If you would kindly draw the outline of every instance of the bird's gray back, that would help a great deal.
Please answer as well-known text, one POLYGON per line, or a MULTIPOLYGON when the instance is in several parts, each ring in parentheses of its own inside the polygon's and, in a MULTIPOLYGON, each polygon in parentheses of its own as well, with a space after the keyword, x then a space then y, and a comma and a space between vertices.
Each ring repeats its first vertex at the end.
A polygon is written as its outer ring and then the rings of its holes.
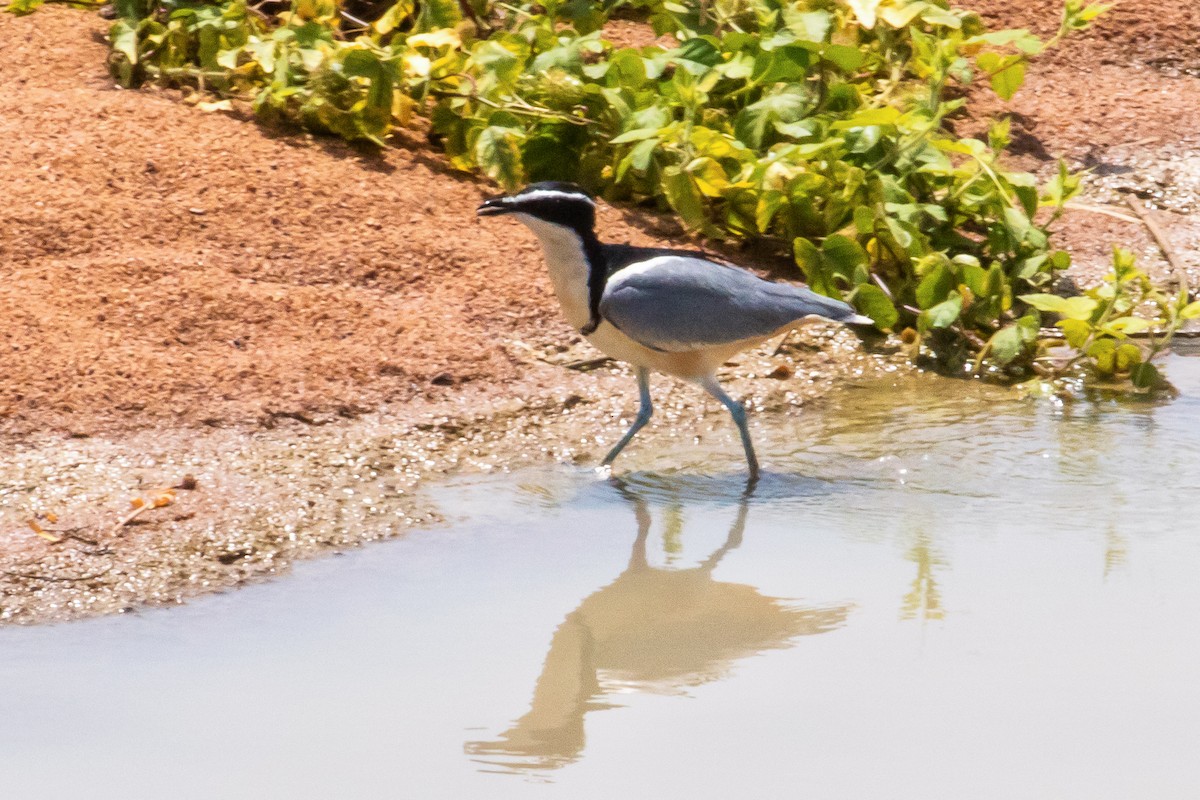
POLYGON ((768 336, 791 322, 813 315, 837 321, 854 320, 856 312, 846 303, 816 294, 806 288, 763 280, 740 268, 717 264, 694 256, 668 254, 637 261, 611 274, 600 304, 601 316, 634 340, 659 351, 684 351, 768 336))

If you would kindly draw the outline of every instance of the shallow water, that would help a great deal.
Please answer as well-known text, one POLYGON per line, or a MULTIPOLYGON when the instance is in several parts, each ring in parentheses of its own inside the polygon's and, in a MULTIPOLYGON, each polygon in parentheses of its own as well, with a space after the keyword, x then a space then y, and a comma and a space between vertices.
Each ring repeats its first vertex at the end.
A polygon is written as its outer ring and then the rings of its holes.
POLYGON ((675 469, 608 480, 568 467, 457 481, 436 491, 452 524, 300 567, 288 578, 169 609, 46 627, 0 630, 0 796, 56 798, 683 798, 1193 798, 1200 795, 1200 500, 1200 359, 1174 359, 1169 372, 1184 396, 1169 405, 1020 403, 1004 390, 945 380, 850 388, 820 410, 794 420, 761 420, 756 432, 768 474, 745 498, 732 438, 654 456, 675 469))

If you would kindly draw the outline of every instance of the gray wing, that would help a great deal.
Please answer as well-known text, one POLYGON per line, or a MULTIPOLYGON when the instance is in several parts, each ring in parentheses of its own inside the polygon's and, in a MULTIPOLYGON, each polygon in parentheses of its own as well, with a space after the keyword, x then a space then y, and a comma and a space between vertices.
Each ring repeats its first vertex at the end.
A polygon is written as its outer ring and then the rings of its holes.
POLYGON ((861 323, 871 321, 858 316, 849 305, 800 287, 763 280, 742 269, 720 265, 698 258, 661 256, 631 265, 610 276, 599 306, 600 315, 635 341, 659 351, 679 352, 771 335, 789 323, 812 315, 838 321, 861 323))

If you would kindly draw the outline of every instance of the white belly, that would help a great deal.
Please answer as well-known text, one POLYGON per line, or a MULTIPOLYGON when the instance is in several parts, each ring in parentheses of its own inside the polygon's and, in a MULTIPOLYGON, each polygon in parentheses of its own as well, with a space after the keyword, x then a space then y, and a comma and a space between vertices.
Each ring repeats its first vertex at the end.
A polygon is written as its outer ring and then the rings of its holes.
POLYGON ((602 322, 595 332, 585 338, 600 351, 615 359, 690 381, 696 381, 713 374, 722 364, 741 351, 761 343, 766 338, 737 342, 681 352, 665 352, 651 349, 631 339, 608 322, 602 322))
MULTIPOLYGON (((635 341, 606 321, 602 321, 596 330, 585 338, 601 352, 615 359, 687 380, 698 380, 714 373, 719 366, 735 354, 770 337, 681 352, 662 352, 647 347, 635 341)), ((572 231, 522 214, 516 216, 539 237, 546 258, 548 270, 557 297, 567 320, 577 330, 584 328, 590 320, 588 297, 588 266, 581 242, 572 231)))

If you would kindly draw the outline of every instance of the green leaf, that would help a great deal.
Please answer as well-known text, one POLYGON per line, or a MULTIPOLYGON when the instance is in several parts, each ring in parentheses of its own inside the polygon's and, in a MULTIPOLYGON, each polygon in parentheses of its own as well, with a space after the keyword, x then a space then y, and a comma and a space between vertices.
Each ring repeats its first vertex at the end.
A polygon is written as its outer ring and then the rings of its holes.
POLYGON ((425 32, 439 29, 452 28, 462 22, 462 16, 461 9, 457 0, 422 0, 414 30, 418 32, 425 32))
POLYGON ((1115 319, 1109 322, 1103 327, 1103 331, 1108 334, 1120 337, 1139 333, 1147 330, 1153 327, 1153 323, 1143 318, 1127 316, 1115 319))
POLYGON ((836 296, 837 292, 832 282, 832 276, 827 269, 825 259, 819 249, 810 241, 801 237, 796 237, 793 242, 793 250, 795 261, 804 274, 806 280, 813 291, 829 296, 836 296))
POLYGON ((1060 207, 1068 201, 1078 195, 1081 190, 1081 175, 1071 173, 1065 162, 1061 160, 1058 163, 1058 169, 1056 175, 1048 182, 1043 191, 1042 201, 1045 205, 1060 207))
POLYGON ((682 43, 672 54, 677 61, 693 62, 704 67, 714 67, 723 62, 723 57, 720 48, 708 37, 695 37, 682 43))
POLYGON ((1181 319, 1188 320, 1200 318, 1200 301, 1194 301, 1186 306, 1180 311, 1179 315, 1181 319))
POLYGON ((868 266, 869 257, 866 251, 856 240, 840 234, 835 234, 826 238, 822 244, 821 255, 834 273, 845 278, 848 284, 865 283, 869 278, 868 266))
POLYGON ((1001 365, 1007 365, 1016 359, 1025 350, 1025 339, 1020 328, 1016 324, 1012 324, 995 333, 989 341, 989 348, 992 359, 1001 365))
POLYGON ((1056 295, 1046 294, 1029 294, 1027 295, 1021 295, 1019 299, 1025 303, 1041 311, 1056 313, 1061 313, 1065 307, 1067 299, 1056 295))
POLYGON ((486 78, 505 86, 514 85, 522 73, 523 59, 518 53, 495 40, 488 40, 479 44, 474 50, 471 56, 471 61, 482 69, 486 78))
MULTIPOLYGON (((755 219, 757 228, 760 233, 768 233, 776 215, 787 199, 784 192, 778 190, 766 189, 759 194, 756 204, 755 219)), ((811 243, 798 238, 794 244, 798 246, 802 242, 812 248, 811 243)))
POLYGON ((954 293, 956 284, 954 276, 950 269, 944 264, 939 264, 922 278, 915 291, 915 295, 919 308, 928 309, 945 301, 950 294, 954 293))
POLYGON ((1086 354, 1093 359, 1093 366, 1100 373, 1105 375, 1112 374, 1116 369, 1116 356, 1117 346, 1114 339, 1102 338, 1094 341, 1088 349, 1086 354))
POLYGON ((866 56, 859 48, 836 44, 829 44, 820 47, 817 51, 821 57, 829 61, 846 72, 852 72, 862 66, 866 60, 866 56))
POLYGON ((12 0, 5 9, 15 15, 20 16, 31 13, 43 4, 45 0, 12 0))
POLYGON ((639 89, 647 83, 648 75, 645 61, 637 50, 629 49, 622 49, 613 54, 606 62, 608 66, 607 75, 609 84, 622 87, 631 90, 639 89))
POLYGON ((368 79, 367 105, 378 111, 386 111, 389 117, 393 102, 393 74, 390 68, 381 61, 378 55, 366 49, 356 49, 347 53, 342 63, 343 72, 348 76, 368 79))
POLYGON ((114 5, 117 16, 121 19, 134 23, 138 22, 150 16, 157 7, 157 2, 153 0, 115 0, 114 5))
POLYGON ((854 306, 861 313, 871 318, 880 329, 890 329, 899 321, 899 314, 894 305, 885 293, 878 287, 872 284, 862 284, 855 289, 852 296, 854 306))
POLYGON ((654 138, 658 136, 660 128, 644 128, 629 131, 618 136, 610 140, 610 144, 622 144, 630 142, 641 141, 654 138))
POLYGON ((1117 4, 1113 3, 1090 3, 1082 8, 1078 13, 1076 19, 1083 23, 1089 22, 1112 9, 1117 4))
POLYGON ((1098 306, 1097 301, 1089 297, 1077 297, 1065 298, 1054 295, 1043 294, 1020 295, 1021 300, 1031 306, 1040 310, 1059 314, 1065 318, 1084 321, 1090 319, 1098 306))
POLYGON ((691 176, 675 165, 663 169, 662 185, 667 201, 688 227, 696 230, 707 231, 712 230, 707 217, 701 193, 691 176))
POLYGON ((521 147, 521 161, 527 181, 578 181, 579 163, 562 158, 562 153, 574 146, 571 139, 576 129, 568 125, 557 125, 544 128, 541 132, 528 138, 521 147))
POLYGON ((734 120, 735 135, 744 143, 755 148, 761 148, 768 131, 780 123, 786 124, 795 122, 804 114, 810 103, 807 93, 793 87, 779 93, 768 95, 743 109, 734 120))
POLYGON ((1136 388, 1144 390, 1150 390, 1162 387, 1166 383, 1155 366, 1148 362, 1141 362, 1131 368, 1130 373, 1130 377, 1131 381, 1136 388))
MULTIPOLYGON (((988 286, 988 274, 976 261, 972 263, 960 263, 963 283, 976 298, 986 298, 991 296, 988 286)), ((955 263, 959 263, 959 259, 955 258, 955 263)))
POLYGON ((480 133, 474 148, 475 159, 484 173, 508 190, 516 189, 523 183, 524 177, 522 168, 519 132, 514 128, 494 126, 489 126, 480 133))
POLYGON ((125 56, 130 64, 136 64, 139 59, 137 40, 137 26, 124 19, 118 19, 111 27, 109 35, 112 49, 125 56))
POLYGON ((992 52, 984 52, 977 57, 978 66, 988 75, 992 87, 996 94, 1006 101, 1011 100, 1024 83, 1026 71, 1026 62, 1024 56, 1018 55, 1001 56, 992 52))
POLYGON ((1079 320, 1067 319, 1063 319, 1056 324, 1063 331, 1065 338, 1069 345, 1079 350, 1083 348, 1092 332, 1091 326, 1086 322, 1079 320))
POLYGON ((793 242, 793 251, 795 260, 807 277, 814 271, 818 271, 822 268, 824 263, 822 254, 818 247, 810 241, 802 237, 796 237, 793 242))
POLYGON ((736 53, 729 61, 714 68, 726 79, 741 81, 750 78, 754 71, 755 59, 746 53, 736 53))
POLYGON ((777 132, 784 136, 795 139, 802 139, 811 137, 815 135, 817 131, 817 122, 809 120, 802 120, 797 122, 787 123, 776 121, 773 126, 777 132))
POLYGON ((693 178, 697 187, 703 195, 710 197, 720 197, 723 191, 729 184, 728 176, 719 163, 711 157, 703 156, 689 163, 685 169, 693 178))
POLYGON ((1072 297, 1066 299, 1063 308, 1059 313, 1066 318, 1084 321, 1091 319, 1098 306, 1097 301, 1089 297, 1072 297))
POLYGON ((958 16, 951 12, 934 5, 931 5, 923 11, 921 15, 922 20, 933 25, 938 25, 958 30, 962 27, 962 19, 958 16))
POLYGON ((752 80, 758 84, 770 86, 779 83, 799 83, 806 79, 813 57, 810 51, 802 47, 790 46, 772 51, 766 49, 756 57, 752 80))
POLYGON ((923 311, 918 320, 918 325, 924 330, 945 328, 954 323, 960 316, 963 305, 963 299, 961 295, 956 294, 949 299, 923 311))
POLYGON ((657 140, 650 139, 642 141, 632 148, 628 156, 629 166, 641 173, 645 173, 654 162, 654 155, 658 150, 659 144, 657 140))
POLYGON ((1127 371, 1142 362, 1143 356, 1141 349, 1135 345, 1130 343, 1126 343, 1119 346, 1116 351, 1116 366, 1118 371, 1127 371))
POLYGON ((878 16, 890 26, 898 30, 905 28, 922 12, 929 8, 930 3, 917 1, 904 4, 887 6, 878 9, 878 16))
POLYGON ((415 8, 413 0, 396 0, 372 25, 372 30, 377 34, 382 36, 392 32, 413 15, 415 8))
POLYGON ((860 111, 847 119, 837 121, 830 126, 834 130, 842 130, 872 126, 893 125, 899 120, 901 113, 898 109, 890 106, 879 108, 873 108, 860 111))
POLYGON ((1025 241, 1029 235, 1032 229, 1032 225, 1028 217, 1024 212, 1017 208, 1007 206, 1004 210, 1005 221, 1016 245, 1025 241))

